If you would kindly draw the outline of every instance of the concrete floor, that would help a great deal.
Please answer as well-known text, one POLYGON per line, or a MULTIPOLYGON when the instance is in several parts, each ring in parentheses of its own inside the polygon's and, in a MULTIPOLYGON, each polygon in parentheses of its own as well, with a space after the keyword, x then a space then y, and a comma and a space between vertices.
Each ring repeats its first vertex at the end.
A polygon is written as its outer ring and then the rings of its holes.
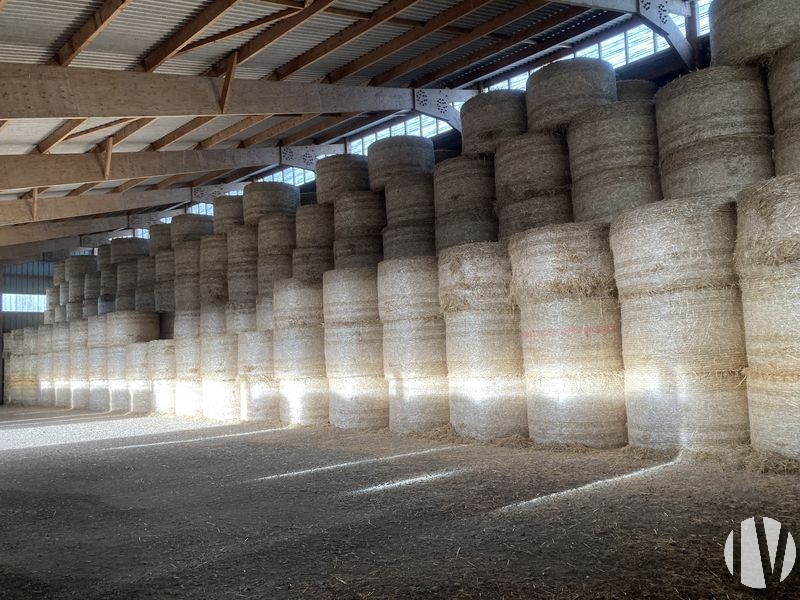
MULTIPOLYGON (((788 525, 800 542, 800 476, 797 471, 765 473, 747 453, 699 459, 625 449, 610 451, 542 448, 517 439, 494 445, 469 444, 443 433, 437 440, 395 435, 388 432, 352 433, 330 429, 283 429, 262 425, 215 425, 207 422, 0 406, 0 598, 315 598, 728 598, 753 597, 726 570, 722 550, 728 532, 749 516, 768 515, 788 525)), ((792 576, 768 596, 797 598, 800 592, 800 565, 792 576)))

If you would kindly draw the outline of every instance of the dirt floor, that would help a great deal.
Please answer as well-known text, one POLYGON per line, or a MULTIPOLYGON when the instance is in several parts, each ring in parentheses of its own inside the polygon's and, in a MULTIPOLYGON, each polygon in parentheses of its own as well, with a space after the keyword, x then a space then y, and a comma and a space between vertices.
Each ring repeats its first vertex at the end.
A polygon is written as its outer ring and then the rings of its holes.
MULTIPOLYGON (((755 598, 727 571, 722 553, 726 537, 743 519, 765 515, 783 522, 800 542, 800 474, 791 464, 763 463, 744 451, 720 457, 700 457, 624 449, 609 451, 538 447, 520 439, 489 445, 470 444, 444 432, 428 438, 395 435, 388 432, 352 433, 330 429, 281 429, 261 424, 224 426, 162 417, 131 417, 0 406, 0 598, 136 599, 141 598, 315 598, 490 598, 755 598)), ((800 564, 785 583, 758 597, 800 598, 800 564)))

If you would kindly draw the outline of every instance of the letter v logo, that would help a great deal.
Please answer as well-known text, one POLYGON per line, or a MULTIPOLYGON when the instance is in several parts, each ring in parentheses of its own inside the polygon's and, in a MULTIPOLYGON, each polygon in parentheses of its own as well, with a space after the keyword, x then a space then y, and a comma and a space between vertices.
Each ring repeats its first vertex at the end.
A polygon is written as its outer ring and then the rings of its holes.
POLYGON ((742 584, 753 589, 765 589, 773 587, 786 580, 795 566, 797 549, 792 534, 777 521, 765 516, 761 521, 751 518, 741 523, 741 534, 739 560, 736 559, 735 531, 730 532, 725 545, 724 554, 727 568, 734 577, 739 571, 742 584))

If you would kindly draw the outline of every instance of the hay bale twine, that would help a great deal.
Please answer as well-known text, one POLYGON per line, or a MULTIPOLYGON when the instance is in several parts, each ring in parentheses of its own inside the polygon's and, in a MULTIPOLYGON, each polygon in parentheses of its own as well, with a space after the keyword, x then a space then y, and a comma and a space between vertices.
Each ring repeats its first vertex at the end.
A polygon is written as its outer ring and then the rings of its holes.
POLYGON ((461 107, 463 154, 468 155, 493 155, 498 146, 505 141, 527 132, 527 118, 524 92, 519 90, 497 90, 477 95, 469 100, 461 107))
POLYGON ((681 149, 704 141, 733 136, 768 136, 772 133, 769 102, 767 88, 761 71, 754 67, 715 67, 694 72, 678 79, 662 88, 656 96, 656 113, 659 148, 662 160, 681 149))
POLYGON ((135 296, 138 278, 138 260, 131 260, 117 264, 117 285, 115 297, 115 311, 126 311, 135 310, 135 296))
POLYGON ((223 304, 228 300, 227 277, 227 236, 223 234, 213 234, 202 238, 200 244, 199 271, 199 298, 201 306, 223 304))
POLYGON ((258 232, 257 228, 246 225, 230 231, 227 235, 228 263, 228 296, 232 301, 243 302, 252 302, 254 308, 256 298, 258 294, 258 279, 257 275, 258 265, 258 232))
POLYGON ((768 86, 775 132, 781 132, 793 127, 800 125, 800 109, 796 100, 800 92, 800 42, 788 46, 775 55, 768 65, 768 86))
POLYGON ((675 152, 661 160, 661 187, 666 198, 685 197, 696 195, 726 195, 732 198, 744 188, 770 178, 774 175, 774 168, 771 139, 767 136, 732 136, 698 143, 675 152))
POLYGON ((299 248, 318 247, 331 247, 334 241, 334 210, 330 204, 310 204, 299 207, 296 216, 295 246, 299 248))
POLYGON ((244 224, 242 195, 223 195, 214 198, 212 201, 213 205, 213 228, 214 234, 225 234, 230 230, 244 224))
POLYGON ((747 399, 743 383, 743 371, 746 365, 741 301, 733 266, 733 246, 736 235, 735 207, 723 198, 701 197, 658 203, 627 211, 615 220, 611 228, 611 243, 621 304, 622 336, 629 441, 632 445, 663 448, 703 448, 748 441, 747 399))
POLYGON ((136 311, 120 311, 108 315, 106 322, 106 337, 108 345, 123 346, 133 343, 150 341, 159 337, 160 329, 160 322, 158 313, 148 313, 136 311))
POLYGON ((358 155, 346 154, 326 157, 319 160, 316 167, 316 183, 317 203, 322 204, 333 204, 342 193, 369 189, 369 174, 367 157, 358 155))
POLYGON ((751 438, 754 448, 760 451, 776 452, 795 459, 800 458, 800 443, 797 433, 800 422, 800 406, 796 400, 800 395, 800 369, 795 358, 800 348, 800 339, 796 306, 800 295, 800 199, 800 175, 777 178, 746 190, 738 198, 738 238, 736 246, 736 262, 742 293, 747 354, 749 365, 747 382, 751 438))
POLYGON ((131 413, 145 414, 152 411, 152 390, 149 375, 149 363, 148 356, 149 342, 128 344, 126 349, 125 376, 130 404, 129 409, 131 413))
POLYGON ((58 286, 59 288, 59 306, 66 306, 69 301, 69 283, 63 283, 58 286))
POLYGON ((295 246, 295 237, 296 223, 294 214, 272 213, 264 216, 258 221, 257 228, 257 246, 259 254, 288 254, 295 246))
POLYGON ((280 405, 280 419, 284 424, 299 425, 325 424, 328 420, 328 386, 325 370, 323 315, 323 291, 321 282, 308 282, 292 278, 275 281, 274 300, 273 363, 275 377, 279 379, 280 405))
POLYGON ((174 342, 175 372, 175 414, 179 416, 194 417, 202 416, 202 383, 201 360, 201 340, 197 337, 176 338, 174 342))
POLYGON ((173 322, 173 336, 175 339, 182 338, 195 338, 199 336, 200 332, 200 317, 201 311, 199 308, 188 310, 178 310, 174 313, 173 322))
MULTIPOLYGON (((274 282, 279 279, 287 278, 292 275, 292 252, 284 254, 259 254, 257 261, 257 287, 259 295, 271 295, 274 282)), ((327 249, 329 253, 331 249, 327 249)))
POLYGON ((599 220, 609 222, 622 211, 662 199, 659 168, 659 155, 654 106, 649 102, 617 102, 585 112, 573 120, 568 132, 568 142, 572 182, 572 198, 575 222, 599 220))
POLYGON ((375 267, 383 258, 382 236, 365 236, 357 238, 351 238, 335 241, 333 247, 334 267, 338 269, 370 267, 375 267))
POLYGON ((134 261, 140 256, 145 256, 149 255, 149 243, 147 239, 131 237, 127 238, 116 238, 111 240, 110 261, 111 265, 125 262, 134 261))
POLYGON ((239 420, 241 411, 239 400, 237 380, 238 364, 238 335, 233 335, 201 336, 202 411, 204 418, 223 421, 239 420))
POLYGON ((433 172, 435 161, 433 142, 429 139, 416 136, 394 136, 377 141, 370 146, 368 152, 368 164, 370 187, 372 191, 383 191, 387 182, 396 177, 414 177, 420 174, 429 174, 433 172))
POLYGON ((240 417, 242 421, 264 421, 277 422, 280 418, 280 399, 278 383, 274 376, 272 356, 273 350, 273 337, 271 331, 258 331, 239 334, 238 339, 238 374, 240 405, 241 410, 240 417))
POLYGON ((445 328, 438 301, 438 271, 436 257, 418 257, 386 261, 379 264, 377 277, 379 313, 383 328, 383 355, 384 375, 388 383, 390 430, 398 432, 418 432, 432 429, 449 423, 449 404, 445 336, 445 328))
POLYGON ((174 344, 173 340, 155 340, 148 343, 148 378, 151 383, 152 403, 151 408, 152 412, 164 414, 175 414, 175 382, 176 378, 174 344))
POLYGON ((532 131, 542 130, 555 131, 567 127, 576 116, 585 111, 617 100, 616 74, 613 66, 606 61, 590 58, 576 58, 571 60, 554 62, 535 72, 528 80, 526 95, 528 129, 532 131))
POLYGON ((149 254, 153 257, 157 256, 159 253, 171 250, 172 246, 171 224, 158 223, 148 227, 149 239, 149 254))
POLYGON ((627 438, 620 318, 607 223, 557 224, 516 235, 512 240, 509 249, 512 266, 512 290, 521 314, 521 336, 526 378, 528 426, 531 439, 541 443, 578 444, 594 447, 615 447, 625 445, 627 438))
POLYGON ((444 161, 436 166, 434 176, 435 210, 435 232, 437 253, 454 246, 471 243, 496 241, 498 226, 494 210, 495 194, 494 168, 491 160, 464 156, 444 161))
POLYGON ((192 240, 178 243, 174 247, 174 261, 175 277, 174 281, 175 311, 195 311, 200 309, 200 240, 192 240))
POLYGON ((800 173, 800 126, 793 127, 776 132, 774 139, 774 150, 775 170, 776 176, 790 175, 796 173, 800 173))
POLYGON ((400 177, 387 181, 385 189, 385 199, 386 225, 391 228, 414 225, 433 225, 435 217, 434 198, 434 180, 432 175, 422 174, 412 178, 400 177))
POLYGON ((97 247, 96 251, 97 269, 100 270, 107 268, 111 265, 111 248, 110 244, 103 244, 97 247))
POLYGON ((76 320, 79 320, 83 318, 83 304, 82 300, 77 302, 69 302, 66 307, 66 321, 69 322, 76 320))
MULTIPOLYGON (((46 288, 46 298, 48 309, 53 309, 60 305, 60 286, 54 286, 46 288)), ((99 286, 99 279, 98 283, 99 286)))
POLYGON ((160 252, 156 255, 156 282, 154 290, 156 312, 164 313, 174 312, 175 308, 174 282, 175 276, 174 252, 171 250, 160 252))
POLYGON ((57 306, 53 311, 53 323, 63 323, 67 322, 66 313, 66 306, 57 306))
POLYGON ((383 249, 383 256, 384 260, 422 256, 436 256, 435 233, 435 227, 433 223, 418 225, 409 225, 385 228, 382 235, 383 249))
POLYGON ((243 219, 245 225, 257 226, 260 219, 272 213, 280 213, 293 216, 300 204, 300 193, 298 188, 289 184, 278 182, 258 182, 249 184, 244 188, 243 199, 243 219))
POLYGON ((647 80, 622 80, 617 82, 617 98, 619 102, 644 101, 653 102, 658 89, 658 85, 651 81, 647 80))
POLYGON ((712 65, 758 64, 775 52, 800 39, 800 16, 792 3, 781 0, 715 0, 710 7, 711 34, 710 32, 712 65))
POLYGON ((532 196, 527 200, 503 206, 497 209, 498 221, 498 239, 502 241, 507 240, 517 233, 532 229, 560 223, 568 223, 572 221, 573 213, 572 198, 568 187, 548 193, 532 196))
MULTIPOLYGON (((495 172, 496 200, 498 209, 510 205, 528 201, 532 202, 532 198, 555 196, 552 201, 558 205, 548 210, 548 204, 542 203, 543 208, 554 214, 564 213, 566 209, 562 199, 564 194, 568 196, 571 179, 568 147, 565 136, 554 133, 530 133, 506 142, 499 147, 495 155, 495 172)), ((571 221, 571 204, 569 212, 571 221)))
POLYGON ((178 244, 191 241, 199 241, 202 237, 213 233, 213 217, 204 215, 192 214, 182 214, 172 218, 170 226, 171 242, 172 248, 175 249, 178 244))
POLYGON ((293 278, 303 281, 321 283, 324 272, 334 268, 334 255, 332 247, 327 246, 325 247, 313 247, 297 248, 292 251, 292 261, 291 270, 293 278))
POLYGON ((449 248, 440 254, 438 265, 439 287, 439 302, 445 317, 447 359, 450 401, 450 422, 462 436, 485 439, 527 433, 526 408, 522 358, 519 333, 519 315, 510 297, 511 268, 509 259, 502 245, 497 243, 476 243, 449 248))

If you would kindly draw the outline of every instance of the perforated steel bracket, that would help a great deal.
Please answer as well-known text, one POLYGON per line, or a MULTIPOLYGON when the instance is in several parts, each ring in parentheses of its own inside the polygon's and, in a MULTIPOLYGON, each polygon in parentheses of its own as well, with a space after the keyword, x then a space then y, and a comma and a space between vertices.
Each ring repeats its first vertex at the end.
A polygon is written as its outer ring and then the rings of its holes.
POLYGON ((316 172, 317 157, 320 155, 341 154, 345 153, 345 144, 331 144, 329 145, 286 146, 281 148, 281 152, 280 165, 289 166, 316 172))
POLYGON ((204 186, 194 187, 191 190, 192 203, 211 203, 214 198, 234 192, 235 193, 241 192, 245 188, 246 183, 232 183, 230 184, 220 184, 204 186))
POLYGON ((463 90, 455 90, 425 89, 414 89, 414 110, 423 114, 444 120, 454 128, 460 132, 462 128, 460 112, 454 108, 453 103, 458 100, 461 96, 456 97, 455 91, 463 95, 463 90))

